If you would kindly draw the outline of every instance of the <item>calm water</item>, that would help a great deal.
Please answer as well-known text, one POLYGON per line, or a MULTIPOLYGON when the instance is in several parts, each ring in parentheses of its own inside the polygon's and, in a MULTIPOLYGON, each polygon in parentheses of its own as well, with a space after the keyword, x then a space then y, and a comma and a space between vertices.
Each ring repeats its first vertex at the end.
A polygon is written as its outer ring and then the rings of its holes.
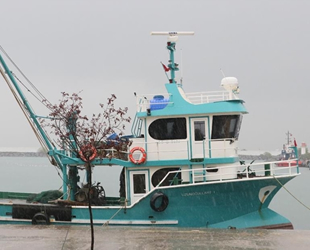
MULTIPOLYGON (((99 250, 105 249, 112 250, 197 250, 284 250, 298 249, 299 250, 309 250, 310 231, 306 230, 238 230, 216 229, 202 229, 196 230, 185 228, 164 228, 140 227, 98 226, 94 228, 95 238, 94 249, 99 250)), ((90 230, 89 226, 50 226, 0 225, 0 250, 60 250, 85 250, 90 249, 90 230)))
MULTIPOLYGON (((56 167, 50 164, 49 160, 44 157, 0 157, 0 191, 29 192, 39 192, 47 190, 55 190, 62 187, 61 171, 56 167)), ((100 166, 93 169, 93 182, 101 182, 101 183, 105 189, 107 196, 119 196, 119 177, 122 167, 118 166, 100 166)), ((86 178, 85 171, 80 171, 80 182, 86 183, 86 178)))
MULTIPOLYGON (((58 189, 62 187, 62 181, 58 174, 58 169, 50 164, 47 158, 41 157, 0 157, 0 191, 31 192, 41 192, 41 191, 58 189)), ((307 168, 300 168, 301 175, 289 182, 285 187, 289 190, 290 194, 283 188, 279 191, 271 203, 270 208, 287 218, 293 223, 295 229, 303 229, 310 230, 310 199, 310 170, 307 168), (304 203, 308 208, 304 207, 300 202, 304 203)), ((100 167, 95 167, 93 176, 94 182, 101 182, 106 192, 106 196, 118 196, 119 188, 119 174, 122 168, 118 166, 98 166, 100 167)), ((85 171, 80 172, 81 182, 86 182, 85 171)))

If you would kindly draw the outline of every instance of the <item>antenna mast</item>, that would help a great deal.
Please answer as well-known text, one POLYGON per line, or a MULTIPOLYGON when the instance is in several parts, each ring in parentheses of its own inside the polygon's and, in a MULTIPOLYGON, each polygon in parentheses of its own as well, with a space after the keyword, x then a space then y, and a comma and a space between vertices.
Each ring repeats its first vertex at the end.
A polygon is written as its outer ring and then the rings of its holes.
POLYGON ((194 35, 194 32, 151 32, 151 35, 164 35, 168 36, 167 47, 167 48, 170 52, 170 58, 169 62, 168 67, 170 70, 170 76, 169 83, 176 83, 175 78, 175 71, 179 71, 178 64, 175 63, 174 59, 174 55, 176 43, 179 35, 194 35))

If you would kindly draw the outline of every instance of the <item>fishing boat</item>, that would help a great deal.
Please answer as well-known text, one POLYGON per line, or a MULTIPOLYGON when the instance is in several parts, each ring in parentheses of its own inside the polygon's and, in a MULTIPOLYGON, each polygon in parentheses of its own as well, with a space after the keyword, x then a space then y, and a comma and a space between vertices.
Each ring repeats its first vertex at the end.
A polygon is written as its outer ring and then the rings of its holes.
POLYGON ((294 166, 299 165, 297 166, 302 166, 303 162, 302 161, 297 159, 297 156, 298 154, 296 150, 297 148, 297 143, 295 139, 293 141, 292 139, 292 135, 289 131, 286 133, 287 139, 287 140, 285 144, 283 144, 283 147, 281 151, 280 161, 276 164, 279 167, 283 167, 294 166))
POLYGON ((98 157, 96 145, 92 146, 91 153, 86 160, 82 155, 55 148, 38 120, 39 116, 33 112, 16 79, 15 74, 7 65, 2 56, 0 58, 2 75, 14 93, 19 98, 27 118, 48 149, 47 156, 62 170, 63 188, 63 196, 50 204, 21 202, 30 194, 3 192, 0 197, 0 224, 36 223, 41 222, 48 224, 68 224, 81 225, 90 223, 89 203, 90 199, 94 225, 158 226, 204 228, 266 228, 270 229, 283 228, 294 228, 290 221, 268 207, 275 194, 289 181, 300 174, 297 165, 278 170, 277 162, 268 162, 248 164, 238 160, 238 142, 243 115, 248 113, 242 100, 238 98, 239 88, 237 77, 224 77, 221 81, 222 90, 209 92, 189 93, 184 91, 182 84, 178 82, 176 76, 178 65, 175 61, 176 44, 179 36, 195 34, 191 32, 152 32, 152 35, 168 36, 166 47, 169 53, 168 65, 163 70, 170 75, 165 87, 167 92, 148 95, 135 94, 137 108, 130 135, 119 137, 113 133, 108 139, 115 142, 130 141, 122 151, 122 155, 114 154, 113 148, 105 149, 107 153, 98 157), (89 183, 82 187, 78 187, 80 169, 85 165, 85 161, 91 162, 94 167, 106 167, 123 166, 120 176, 120 196, 111 198, 104 191, 104 185, 89 183), (90 190, 92 190, 92 197, 88 196, 90 190))

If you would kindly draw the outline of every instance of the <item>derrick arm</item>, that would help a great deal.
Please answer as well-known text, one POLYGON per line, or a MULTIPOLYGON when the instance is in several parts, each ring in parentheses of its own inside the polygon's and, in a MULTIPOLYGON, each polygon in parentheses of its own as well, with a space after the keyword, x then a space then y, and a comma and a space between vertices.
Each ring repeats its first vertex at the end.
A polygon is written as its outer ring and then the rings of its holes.
MULTIPOLYGON (((35 114, 26 98, 19 86, 15 78, 5 62, 3 58, 0 53, 0 72, 2 76, 8 85, 11 91, 22 110, 27 119, 35 133, 39 141, 42 146, 46 151, 51 152, 55 150, 55 148, 51 142, 40 124, 38 120, 38 116, 35 114)), ((50 159, 53 165, 58 165, 63 170, 63 165, 58 155, 49 154, 50 159)))

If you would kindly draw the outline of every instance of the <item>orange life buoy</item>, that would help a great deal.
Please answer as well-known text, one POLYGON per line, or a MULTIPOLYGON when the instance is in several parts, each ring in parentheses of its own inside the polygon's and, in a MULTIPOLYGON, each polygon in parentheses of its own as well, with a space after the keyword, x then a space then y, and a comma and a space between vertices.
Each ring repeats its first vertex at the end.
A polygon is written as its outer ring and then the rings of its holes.
POLYGON ((83 148, 79 151, 79 155, 81 159, 85 162, 90 162, 95 159, 97 155, 97 151, 95 147, 92 145, 89 146, 88 144, 87 146, 81 147, 83 148), (89 150, 93 152, 93 153, 87 160, 86 158, 83 153, 83 152, 88 146, 89 148, 89 150))
POLYGON ((145 162, 146 160, 146 153, 144 149, 140 147, 135 147, 131 149, 129 154, 129 158, 132 163, 136 164, 140 164, 145 162), (142 157, 141 158, 137 160, 133 158, 133 153, 136 151, 140 151, 142 155, 142 157))

